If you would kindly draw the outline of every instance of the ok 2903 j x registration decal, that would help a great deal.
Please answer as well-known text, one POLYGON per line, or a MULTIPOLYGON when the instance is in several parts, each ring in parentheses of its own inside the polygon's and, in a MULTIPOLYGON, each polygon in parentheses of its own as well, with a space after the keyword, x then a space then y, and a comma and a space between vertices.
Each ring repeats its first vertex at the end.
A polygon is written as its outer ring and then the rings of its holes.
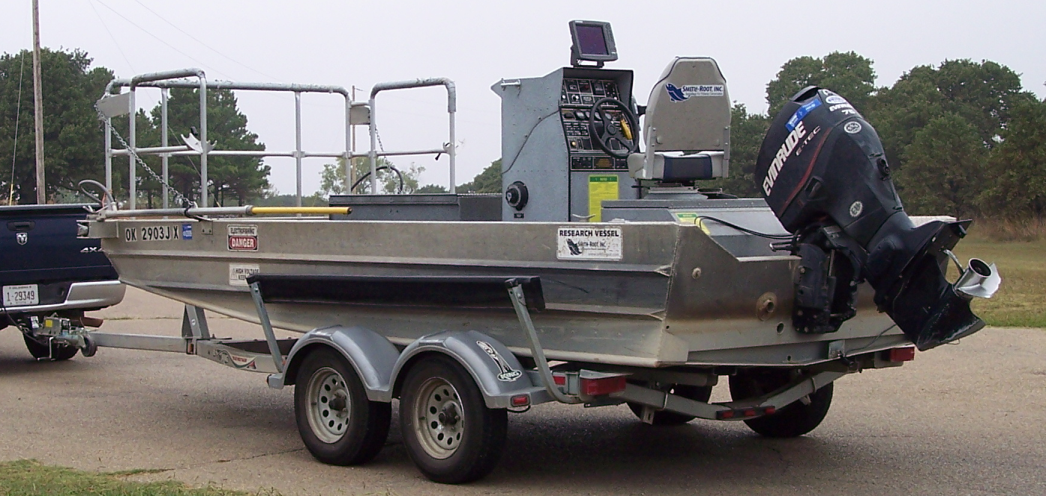
POLYGON ((129 227, 124 228, 122 234, 124 242, 153 241, 177 241, 181 239, 181 224, 166 224, 160 225, 129 227))

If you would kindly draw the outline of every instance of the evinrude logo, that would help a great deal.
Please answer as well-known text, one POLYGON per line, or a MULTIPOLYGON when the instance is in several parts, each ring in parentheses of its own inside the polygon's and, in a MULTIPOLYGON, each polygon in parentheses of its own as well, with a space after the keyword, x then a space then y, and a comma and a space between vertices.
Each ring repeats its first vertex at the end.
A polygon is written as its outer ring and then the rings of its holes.
POLYGON ((768 169, 767 174, 763 182, 763 188, 766 196, 770 196, 773 187, 777 177, 786 160, 795 148, 800 139, 806 135, 806 131, 802 121, 799 121, 783 143, 768 169))
POLYGON ((504 358, 489 343, 482 341, 476 341, 476 343, 493 361, 499 369, 497 377, 498 381, 509 382, 514 381, 522 375, 522 371, 513 369, 504 358))
POLYGON ((16 233, 16 239, 18 244, 20 245, 24 245, 27 243, 28 239, 28 233, 24 232, 20 232, 16 233))
POLYGON ((718 84, 714 85, 703 84, 695 85, 685 85, 678 87, 668 82, 666 89, 671 101, 678 102, 685 101, 691 97, 722 96, 725 94, 725 85, 718 84))

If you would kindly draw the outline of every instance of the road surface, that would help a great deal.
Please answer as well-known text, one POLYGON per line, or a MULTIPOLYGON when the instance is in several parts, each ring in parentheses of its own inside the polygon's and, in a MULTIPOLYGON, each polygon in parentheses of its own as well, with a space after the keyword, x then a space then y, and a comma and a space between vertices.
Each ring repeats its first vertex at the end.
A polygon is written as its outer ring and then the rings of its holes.
MULTIPOLYGON (((541 405, 526 413, 510 416, 508 443, 499 466, 487 479, 457 488, 430 483, 417 472, 406 455, 395 423, 386 446, 374 462, 362 467, 332 467, 315 462, 303 448, 293 418, 293 389, 270 390, 261 374, 236 371, 194 356, 102 348, 93 359, 79 356, 67 362, 36 362, 26 352, 18 331, 8 327, 0 335, 0 460, 35 459, 43 463, 100 471, 157 469, 161 472, 137 476, 141 480, 177 479, 188 483, 254 491, 276 490, 283 494, 567 494, 571 495, 646 494, 758 495, 807 494, 883 495, 1046 494, 1046 329, 987 329, 955 345, 920 354, 905 367, 854 374, 837 382, 833 407, 823 425, 805 437, 787 440, 760 439, 740 423, 720 423, 698 420, 681 427, 661 428, 640 424, 624 406, 585 409, 577 406, 541 405)), ((107 318, 103 331, 178 335, 181 306, 131 289, 123 304, 94 314, 107 318)), ((212 316, 209 322, 214 335, 261 337, 259 327, 212 316)), ((713 397, 726 398, 724 380, 713 397)))

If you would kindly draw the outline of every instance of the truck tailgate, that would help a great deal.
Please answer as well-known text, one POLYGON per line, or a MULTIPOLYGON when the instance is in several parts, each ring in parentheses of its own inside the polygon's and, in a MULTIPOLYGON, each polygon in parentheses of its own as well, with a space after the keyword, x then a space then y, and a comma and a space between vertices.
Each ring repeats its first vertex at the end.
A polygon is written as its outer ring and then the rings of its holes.
POLYGON ((84 205, 71 204, 67 205, 32 205, 0 207, 0 285, 40 284, 40 303, 65 297, 64 293, 70 281, 116 280, 118 276, 101 250, 99 240, 81 239, 77 237, 77 221, 86 218, 87 212, 84 205))

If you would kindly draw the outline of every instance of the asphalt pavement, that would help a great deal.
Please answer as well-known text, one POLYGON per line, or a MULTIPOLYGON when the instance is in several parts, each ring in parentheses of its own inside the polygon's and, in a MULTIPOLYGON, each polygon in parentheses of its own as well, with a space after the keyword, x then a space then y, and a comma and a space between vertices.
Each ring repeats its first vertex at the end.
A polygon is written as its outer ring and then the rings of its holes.
MULTIPOLYGON (((372 463, 359 467, 329 467, 313 460, 300 442, 293 416, 293 389, 273 390, 266 387, 264 375, 230 369, 201 358, 172 353, 103 349, 93 358, 78 356, 67 362, 34 361, 26 351, 17 330, 0 330, 0 460, 35 459, 43 463, 99 471, 154 469, 160 472, 135 476, 142 480, 176 479, 191 484, 287 494, 600 494, 779 495, 783 494, 1046 495, 1046 330, 990 328, 950 346, 918 354, 915 361, 897 369, 875 370, 842 378, 836 385, 833 407, 820 427, 805 437, 785 440, 762 439, 740 424, 696 420, 681 427, 653 427, 638 422, 625 406, 586 409, 577 406, 543 405, 510 417, 508 442, 499 467, 486 479, 464 486, 443 486, 429 482, 410 464, 394 420, 388 444, 372 463)), ((131 289, 123 304, 94 314, 106 318, 102 331, 179 335, 181 305, 131 289)), ((211 315, 211 332, 220 336, 262 337, 259 327, 211 315)), ((726 399, 725 380, 712 397, 726 399)))

